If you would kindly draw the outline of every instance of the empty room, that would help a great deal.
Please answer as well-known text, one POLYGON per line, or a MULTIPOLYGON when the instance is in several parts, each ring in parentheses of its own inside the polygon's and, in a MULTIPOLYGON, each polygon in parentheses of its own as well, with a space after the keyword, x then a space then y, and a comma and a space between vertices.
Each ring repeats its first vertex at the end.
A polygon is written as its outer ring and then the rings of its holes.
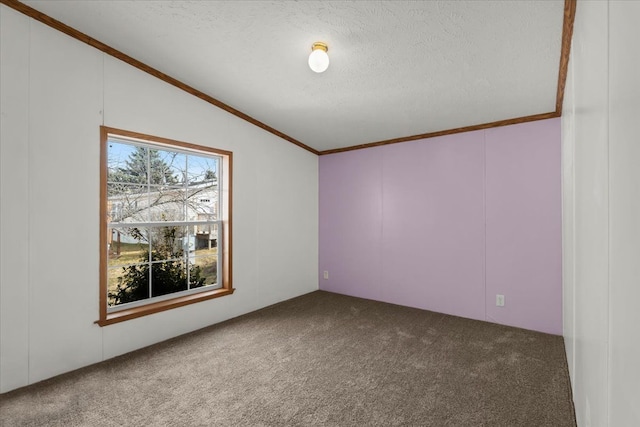
POLYGON ((640 219, 640 1, 604 0, 262 1, 0 0, 0 426, 346 426, 640 427, 640 219))

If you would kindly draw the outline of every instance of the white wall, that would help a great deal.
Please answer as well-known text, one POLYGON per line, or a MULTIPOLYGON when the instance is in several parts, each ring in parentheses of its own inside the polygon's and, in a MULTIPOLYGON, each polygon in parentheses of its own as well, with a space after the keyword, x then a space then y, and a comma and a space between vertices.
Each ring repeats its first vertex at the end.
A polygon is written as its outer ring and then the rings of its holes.
POLYGON ((317 270, 318 248, 318 157, 65 35, 0 5, 1 122, 0 141, 1 246, 0 259, 0 392, 4 392, 221 321, 318 289, 317 270), (99 125, 114 127, 233 151, 233 267, 235 294, 101 328, 93 323, 98 317, 99 125))
POLYGON ((569 73, 563 111, 563 138, 564 332, 578 423, 581 427, 623 427, 640 425, 640 334, 640 105, 640 84, 637 71, 640 67, 640 50, 636 47, 640 36, 640 2, 612 1, 608 2, 578 2, 569 73))
POLYGON ((626 2, 618 1, 611 3, 610 11, 609 84, 610 197, 610 300, 610 358, 609 362, 610 388, 610 426, 640 425, 640 78, 640 50, 637 45, 640 40, 640 2, 626 2))

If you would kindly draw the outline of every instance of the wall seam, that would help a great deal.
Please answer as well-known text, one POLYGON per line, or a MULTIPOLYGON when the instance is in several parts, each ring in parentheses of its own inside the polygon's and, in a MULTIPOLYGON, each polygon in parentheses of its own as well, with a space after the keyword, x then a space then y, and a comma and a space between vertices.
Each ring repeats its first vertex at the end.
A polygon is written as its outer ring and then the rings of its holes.
MULTIPOLYGON (((2 392, 4 383, 2 377, 3 379, 2 360, 2 351, 1 351, 3 339, 2 317, 0 314, 0 392, 2 392)), ((0 244, 0 273, 1 273, 3 266, 2 247, 0 244)), ((0 200, 0 234, 2 229, 2 200, 0 200)), ((1 303, 3 299, 2 295, 3 293, 3 289, 0 285, 0 310, 3 308, 1 303)), ((0 131, 0 156, 2 153, 2 135, 0 131)), ((1 59, 2 46, 1 42, 2 40, 2 36, 0 33, 0 57, 1 59)), ((0 24, 2 21, 2 12, 3 8, 0 7, 0 24)), ((2 178, 0 172, 0 190, 2 187, 2 178)), ((0 130, 2 127, 2 117, 0 114, 0 130)), ((0 80, 0 93, 1 91, 1 82, 0 80)), ((0 108, 2 104, 0 97, 0 108)), ((0 279, 1 281, 1 274, 0 279)), ((0 111, 1 114, 1 108, 0 111)), ((1 169, 1 163, 0 166, 1 169)))
MULTIPOLYGON (((384 169, 385 157, 384 152, 381 148, 379 157, 380 159, 380 241, 381 247, 385 247, 384 242, 384 193, 385 195, 384 186, 384 169)), ((385 264, 382 259, 383 257, 381 252, 381 258, 379 263, 380 267, 380 277, 385 277, 385 264)), ((379 299, 382 300, 383 297, 381 283, 384 281, 378 281, 377 288, 377 294, 379 299)))
MULTIPOLYGON (((0 392, 2 392, 4 383, 2 377, 3 379, 2 366, 2 351, 1 351, 3 339, 2 317, 0 314, 0 392)), ((0 274, 3 267, 2 247, 0 244, 0 274)), ((2 200, 0 200, 0 234, 2 227, 2 200)), ((3 289, 0 285, 0 310, 3 308, 1 303, 3 299, 2 295, 3 293, 3 289)), ((0 156, 2 153, 2 134, 0 131, 0 156)), ((2 36, 0 33, 0 57, 1 59, 2 46, 1 42, 2 40, 2 36)), ((0 24, 2 21, 2 12, 4 9, 0 7, 0 24)), ((0 129, 2 129, 2 117, 0 114, 0 129)), ((0 172, 0 190, 2 187, 2 178, 0 172)), ((0 83, 0 94, 2 89, 1 88, 1 80, 0 83)), ((0 108, 2 104, 0 97, 0 108)), ((1 279, 1 274, 0 275, 0 281, 1 279)), ((0 166, 1 169, 1 163, 0 166)))
POLYGON ((102 89, 102 102, 101 113, 102 125, 105 126, 105 55, 103 52, 102 57, 102 77, 101 81, 102 89))
POLYGON ((26 261, 27 269, 26 273, 27 297, 26 307, 27 335, 27 384, 31 384, 31 334, 32 330, 31 319, 32 280, 31 269, 32 252, 31 237, 31 198, 32 190, 31 192, 32 182, 30 172, 32 146, 31 139, 31 107, 30 103, 31 99, 32 63, 32 47, 33 19, 30 17, 28 32, 28 73, 27 96, 27 115, 26 119, 27 123, 26 135, 27 147, 26 171, 27 189, 27 228, 26 232, 27 250, 27 257, 26 261))
POLYGON ((485 129, 483 132, 483 202, 484 236, 483 265, 484 307, 484 319, 488 321, 487 297, 488 299, 487 290, 487 205, 486 201, 487 197, 487 149, 486 136, 487 132, 485 129))
POLYGON ((606 91, 607 95, 606 104, 606 121, 607 173, 607 306, 607 331, 606 344, 607 348, 606 369, 606 397, 605 418, 608 426, 611 426, 611 390, 612 368, 612 348, 611 344, 612 328, 612 324, 611 295, 612 291, 611 268, 611 250, 612 246, 611 225, 611 159, 610 120, 611 102, 610 81, 611 77, 610 68, 611 47, 610 38, 610 8, 611 2, 608 1, 606 17, 607 35, 606 45, 607 49, 606 78, 606 91))
MULTIPOLYGON (((102 125, 105 126, 105 53, 102 53, 102 77, 101 81, 102 89, 102 109, 101 113, 102 117, 102 125)), ((104 349, 105 351, 104 338, 105 333, 104 328, 100 328, 101 352, 101 360, 103 361, 105 360, 104 349)), ((100 306, 100 295, 98 295, 98 314, 102 309, 100 306)), ((99 214, 99 227, 102 227, 102 219, 99 214)), ((98 166, 101 167, 101 165, 98 166)))
MULTIPOLYGON (((576 150, 575 146, 576 138, 576 121, 575 84, 575 69, 573 64, 570 60, 571 84, 571 128, 572 145, 571 150, 572 168, 571 172, 572 176, 572 232, 572 299, 572 334, 571 341, 572 349, 572 370, 575 378, 576 368, 576 322, 577 318, 576 313, 576 171, 576 150)), ((574 379, 572 383, 572 392, 574 397, 576 392, 574 379)), ((575 52, 572 40, 572 51, 575 52)))

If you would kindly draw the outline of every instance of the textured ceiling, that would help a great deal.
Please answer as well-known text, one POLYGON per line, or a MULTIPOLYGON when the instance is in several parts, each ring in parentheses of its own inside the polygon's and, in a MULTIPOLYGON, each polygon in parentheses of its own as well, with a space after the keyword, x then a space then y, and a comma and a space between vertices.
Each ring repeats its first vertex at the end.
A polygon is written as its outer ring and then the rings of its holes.
POLYGON ((187 84, 320 151, 555 111, 562 34, 564 1, 145 1, 23 1, 28 5, 187 84), (325 73, 317 74, 308 69, 307 60, 312 42, 321 41, 328 43, 331 65, 325 73))

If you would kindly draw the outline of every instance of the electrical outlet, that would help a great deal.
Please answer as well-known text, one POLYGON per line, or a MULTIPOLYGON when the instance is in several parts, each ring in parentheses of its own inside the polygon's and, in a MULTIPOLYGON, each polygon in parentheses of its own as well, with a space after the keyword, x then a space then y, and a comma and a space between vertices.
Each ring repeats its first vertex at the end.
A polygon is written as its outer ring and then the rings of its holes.
POLYGON ((325 270, 323 273, 323 276, 325 280, 328 280, 329 278, 329 272, 325 270))
POLYGON ((505 305, 505 299, 504 295, 498 294, 496 296, 496 306, 500 306, 501 307, 505 305))

